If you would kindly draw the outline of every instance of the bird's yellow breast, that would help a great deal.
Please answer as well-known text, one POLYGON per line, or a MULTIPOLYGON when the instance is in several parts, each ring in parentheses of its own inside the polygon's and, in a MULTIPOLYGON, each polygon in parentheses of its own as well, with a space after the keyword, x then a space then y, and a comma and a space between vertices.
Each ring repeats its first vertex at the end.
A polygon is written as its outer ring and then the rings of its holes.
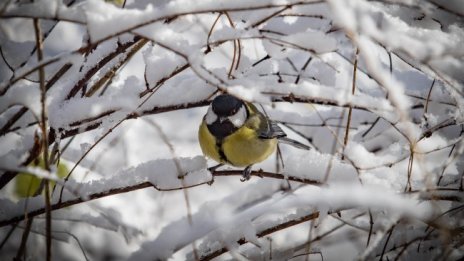
POLYGON ((235 132, 224 139, 222 143, 222 150, 227 161, 221 158, 215 137, 209 132, 205 122, 203 122, 200 127, 199 132, 199 139, 201 148, 204 154, 209 157, 220 163, 227 163, 239 167, 244 167, 263 161, 275 151, 277 143, 277 139, 262 139, 257 136, 257 132, 245 125, 240 128, 235 132))
POLYGON ((222 163, 226 163, 222 161, 221 162, 219 152, 216 145, 216 140, 214 136, 210 133, 205 122, 206 121, 203 121, 200 126, 198 134, 199 141, 203 154, 210 158, 211 158, 216 161, 222 163))

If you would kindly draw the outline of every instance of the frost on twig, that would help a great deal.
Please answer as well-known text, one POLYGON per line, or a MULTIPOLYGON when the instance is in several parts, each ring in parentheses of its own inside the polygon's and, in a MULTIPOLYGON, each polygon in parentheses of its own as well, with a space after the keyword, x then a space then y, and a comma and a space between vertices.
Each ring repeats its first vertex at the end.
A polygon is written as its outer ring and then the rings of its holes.
POLYGON ((336 260, 373 259, 405 260, 427 258, 460 259, 464 254, 462 239, 463 202, 464 66, 464 10, 459 1, 328 0, 248 1, 243 0, 167 1, 38 0, 34 1, 6 1, 0 4, 0 204, 0 256, 28 259, 33 253, 43 257, 98 260, 110 256, 115 258, 192 260, 231 259, 273 260, 299 258, 336 260), (277 154, 253 167, 250 182, 239 182, 242 169, 225 166, 212 172, 206 170, 215 163, 203 159, 197 140, 197 129, 212 98, 223 91, 255 104, 282 127, 288 136, 310 146, 311 151, 301 151, 280 143, 277 154), (44 222, 45 204, 43 195, 17 200, 13 192, 18 184, 18 172, 58 183, 51 196, 49 219, 44 222), (54 175, 62 164, 70 168, 65 182, 54 175), (37 166, 41 155, 50 155, 48 172, 37 166), (48 253, 39 243, 46 236, 48 253), (351 252, 346 250, 346 241, 352 242, 351 252))

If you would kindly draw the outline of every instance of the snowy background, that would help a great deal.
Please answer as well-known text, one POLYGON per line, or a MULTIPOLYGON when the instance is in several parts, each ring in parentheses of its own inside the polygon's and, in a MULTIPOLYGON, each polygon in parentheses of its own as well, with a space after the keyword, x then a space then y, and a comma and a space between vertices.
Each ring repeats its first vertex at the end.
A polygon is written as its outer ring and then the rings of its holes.
POLYGON ((383 260, 454 260, 464 257, 463 131, 464 113, 464 4, 459 0, 299 1, 285 0, 233 1, 141 0, 113 1, 88 0, 10 0, 0 2, 0 256, 5 259, 36 260, 186 260, 383 260), (212 97, 223 91, 257 104, 271 118, 277 121, 290 137, 312 147, 308 152, 281 144, 278 152, 263 162, 254 166, 251 181, 240 182, 241 170, 226 166, 213 173, 206 169, 216 163, 203 157, 197 139, 198 127, 212 97), (16 191, 21 184, 18 173, 54 181, 57 185, 48 197, 44 192, 34 197, 23 197, 16 191), (34 163, 49 158, 41 167, 34 163))

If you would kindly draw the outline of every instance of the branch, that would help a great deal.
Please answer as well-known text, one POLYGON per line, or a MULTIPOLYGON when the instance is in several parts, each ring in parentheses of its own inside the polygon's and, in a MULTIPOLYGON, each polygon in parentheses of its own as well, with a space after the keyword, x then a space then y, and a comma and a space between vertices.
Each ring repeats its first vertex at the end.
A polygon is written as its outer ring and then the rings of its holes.
MULTIPOLYGON (((273 233, 305 222, 311 220, 315 219, 319 217, 319 212, 315 212, 308 215, 301 217, 297 219, 293 219, 291 220, 269 228, 264 229, 256 233, 256 237, 260 238, 273 233)), ((206 254, 202 256, 201 255, 199 260, 204 261, 211 260, 223 254, 224 253, 228 252, 228 248, 224 247, 209 253, 204 253, 206 254)), ((236 242, 237 244, 242 245, 248 243, 248 241, 244 238, 242 238, 236 242)))
MULTIPOLYGON (((143 181, 129 186, 114 187, 107 190, 95 192, 87 196, 87 201, 79 197, 51 204, 50 209, 52 210, 56 210, 89 201, 114 195, 121 194, 146 188, 152 187, 159 191, 173 191, 185 189, 211 183, 211 181, 207 181, 185 186, 183 188, 182 186, 170 188, 161 188, 155 184, 147 181, 143 181)), ((298 177, 286 176, 282 174, 259 171, 252 171, 251 176, 279 179, 285 179, 306 184, 316 185, 320 185, 320 182, 308 179, 298 177)), ((1 227, 13 224, 23 220, 27 217, 31 218, 45 213, 45 208, 39 208, 26 213, 22 213, 11 218, 0 220, 0 227, 1 227)), ((236 170, 229 170, 225 171, 216 171, 212 173, 213 177, 228 176, 241 176, 244 171, 236 170)), ((84 184, 81 188, 85 188, 84 184)))
MULTIPOLYGON (((319 181, 314 180, 298 177, 292 176, 288 176, 281 174, 277 173, 267 172, 261 170, 257 171, 254 171, 249 175, 262 178, 269 178, 285 180, 298 182, 301 183, 311 185, 321 185, 323 184, 319 181)), ((243 174, 243 170, 227 170, 223 171, 216 171, 212 172, 213 177, 228 176, 239 176, 243 174)))
POLYGON ((114 51, 110 53, 100 60, 90 69, 86 73, 73 87, 69 92, 66 98, 68 100, 75 96, 79 90, 83 88, 85 84, 89 81, 91 77, 107 64, 109 62, 115 58, 115 57, 124 52, 129 48, 137 43, 137 42, 142 41, 139 36, 135 36, 132 41, 129 41, 122 44, 118 43, 117 47, 114 51))
MULTIPOLYGON (((348 103, 346 104, 340 104, 335 100, 324 99, 316 97, 309 97, 297 96, 291 93, 289 94, 279 94, 266 92, 265 94, 280 96, 273 98, 273 102, 290 102, 309 103, 321 105, 333 106, 347 108, 351 107, 355 109, 366 111, 370 111, 370 108, 348 103)), ((98 128, 102 123, 101 119, 118 111, 116 110, 109 110, 111 111, 104 112, 97 116, 91 118, 85 119, 71 123, 70 126, 76 128, 60 132, 60 138, 66 138, 98 128), (83 123, 89 123, 88 125, 82 126, 83 123)), ((135 112, 129 115, 126 119, 135 119, 144 116, 177 110, 200 107, 209 105, 210 101, 208 100, 203 100, 185 104, 171 105, 169 106, 157 107, 139 112, 135 112)), ((54 142, 53 138, 50 142, 54 142)))
MULTIPOLYGON (((41 95, 40 94, 41 110, 41 114, 40 116, 41 124, 40 124, 42 136, 42 148, 44 164, 44 168, 49 174, 50 172, 48 148, 48 136, 47 117, 46 98, 46 94, 47 90, 45 84, 45 71, 42 66, 39 70, 39 75, 41 95)), ((51 218, 50 200, 49 183, 48 179, 44 179, 45 192, 45 201, 46 223, 46 260, 50 261, 52 256, 51 251, 51 233, 52 227, 51 218)), ((37 60, 40 62, 43 58, 43 42, 41 28, 39 19, 35 18, 33 21, 35 34, 37 54, 37 60)))
MULTIPOLYGON (((77 126, 77 128, 72 129, 60 132, 60 136, 62 139, 70 137, 82 133, 92 130, 97 129, 102 123, 101 118, 113 114, 117 110, 110 110, 112 111, 105 112, 97 116, 90 119, 86 119, 76 122, 70 124, 70 126, 77 126), (82 123, 91 122, 96 121, 86 126, 82 126, 82 123)), ((172 105, 152 108, 153 109, 146 110, 140 113, 135 112, 128 115, 126 119, 135 119, 143 116, 173 111, 192 108, 200 107, 204 106, 209 105, 210 101, 204 100, 185 104, 172 105)), ((51 139, 50 143, 55 141, 55 139, 51 139)))

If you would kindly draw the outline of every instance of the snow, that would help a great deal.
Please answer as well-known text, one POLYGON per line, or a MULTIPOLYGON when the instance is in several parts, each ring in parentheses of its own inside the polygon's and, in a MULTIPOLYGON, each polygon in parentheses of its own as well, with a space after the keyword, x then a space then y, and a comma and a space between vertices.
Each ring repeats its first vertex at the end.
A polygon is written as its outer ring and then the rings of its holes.
MULTIPOLYGON (((227 248, 218 260, 284 260, 302 258, 308 249, 327 260, 376 259, 385 247, 384 259, 462 258, 464 252, 453 233, 463 226, 462 201, 464 90, 463 61, 464 23, 462 5, 457 1, 388 1, 208 0, 196 2, 183 0, 133 0, 125 2, 98 0, 78 1, 39 0, 35 1, 7 1, 0 9, 0 175, 16 170, 56 181, 59 185, 52 196, 52 205, 59 208, 52 211, 53 259, 82 260, 84 251, 92 261, 106 258, 141 260, 193 260, 227 248), (216 163, 203 156, 198 141, 198 128, 214 95, 226 92, 253 103, 256 107, 281 127, 289 137, 310 146, 311 150, 301 150, 282 143, 268 159, 252 166, 254 174, 248 182, 240 182, 241 169, 226 165, 217 169, 231 176, 215 175, 207 169, 216 163), (41 111, 38 69, 41 65, 45 68, 47 124, 49 131, 49 151, 59 148, 60 163, 73 170, 70 181, 64 182, 55 175, 56 164, 47 172, 30 164, 34 155, 44 153, 37 148, 42 136, 38 121, 41 111), (42 62, 37 59, 33 19, 39 19, 44 37, 42 62), (115 67, 114 75, 95 94, 88 91, 115 67), (52 79, 66 64, 72 65, 59 79, 52 79), (74 206, 62 209, 59 200, 74 206), (276 177, 258 175, 261 170, 276 177), (444 233, 449 236, 446 243, 441 240, 444 233), (309 186, 306 180, 319 181, 309 186), (61 184, 66 187, 60 197, 61 184)), ((6 234, 14 222, 28 212, 34 220, 25 259, 45 256, 45 224, 43 195, 14 201, 11 192, 14 180, 0 189, 0 234, 6 234)), ((13 260, 21 241, 24 229, 16 229, 0 251, 0 256, 13 260)), ((22 220, 17 227, 25 228, 22 220)))
POLYGON ((329 209, 333 211, 349 206, 355 206, 371 208, 405 215, 411 217, 422 217, 430 215, 430 206, 418 206, 419 201, 404 198, 395 194, 373 188, 362 187, 358 185, 348 185, 344 184, 323 188, 309 186, 288 195, 282 194, 271 198, 250 208, 240 211, 231 211, 230 206, 222 204, 219 207, 216 203, 213 208, 210 203, 206 205, 196 214, 192 218, 191 225, 186 218, 174 222, 169 226, 164 228, 158 238, 144 243, 139 250, 130 256, 130 260, 145 260, 150 259, 161 260, 169 258, 173 252, 185 246, 190 242, 214 230, 218 230, 219 234, 227 235, 227 238, 218 239, 219 242, 225 242, 225 245, 231 246, 242 237, 249 239, 256 240, 253 232, 252 220, 271 211, 276 212, 288 209, 311 206, 317 209, 329 209))
MULTIPOLYGON (((71 189, 60 197, 60 193, 55 193, 52 198, 51 203, 53 205, 61 201, 68 201, 75 200, 77 196, 85 201, 92 195, 110 191, 112 189, 129 187, 146 182, 150 182, 156 189, 163 190, 169 190, 187 187, 207 182, 211 180, 211 174, 205 169, 206 160, 201 156, 194 157, 196 158, 155 160, 141 164, 136 167, 121 171, 110 178, 98 180, 93 180, 86 183, 77 183, 71 180, 63 184, 71 189), (183 175, 183 179, 179 178, 179 175, 183 175), (179 163, 179 169, 176 168, 179 163)), ((24 208, 33 211, 44 207, 44 200, 41 195, 37 197, 21 200, 17 204, 3 198, 2 203, 3 208, 0 212, 0 221, 4 221, 22 215, 24 208)), ((48 176, 48 172, 35 168, 25 168, 24 171, 29 172, 39 177, 46 177, 56 181, 60 180, 55 176, 48 176)), ((2 165, 6 164, 2 161, 2 165)))
POLYGON ((35 16, 43 18, 54 19, 59 19, 71 21, 79 23, 85 23, 85 16, 81 10, 80 6, 72 7, 70 8, 63 4, 63 2, 58 0, 41 0, 31 3, 25 3, 9 5, 4 14, 6 16, 19 16, 19 17, 23 16, 27 17, 29 16, 33 17, 35 16))
POLYGON ((40 115, 40 101, 33 97, 40 97, 40 90, 36 87, 27 82, 21 81, 19 88, 13 88, 0 98, 0 111, 2 112, 6 111, 10 107, 16 105, 21 105, 25 106, 34 113, 34 114, 38 119, 40 115))

